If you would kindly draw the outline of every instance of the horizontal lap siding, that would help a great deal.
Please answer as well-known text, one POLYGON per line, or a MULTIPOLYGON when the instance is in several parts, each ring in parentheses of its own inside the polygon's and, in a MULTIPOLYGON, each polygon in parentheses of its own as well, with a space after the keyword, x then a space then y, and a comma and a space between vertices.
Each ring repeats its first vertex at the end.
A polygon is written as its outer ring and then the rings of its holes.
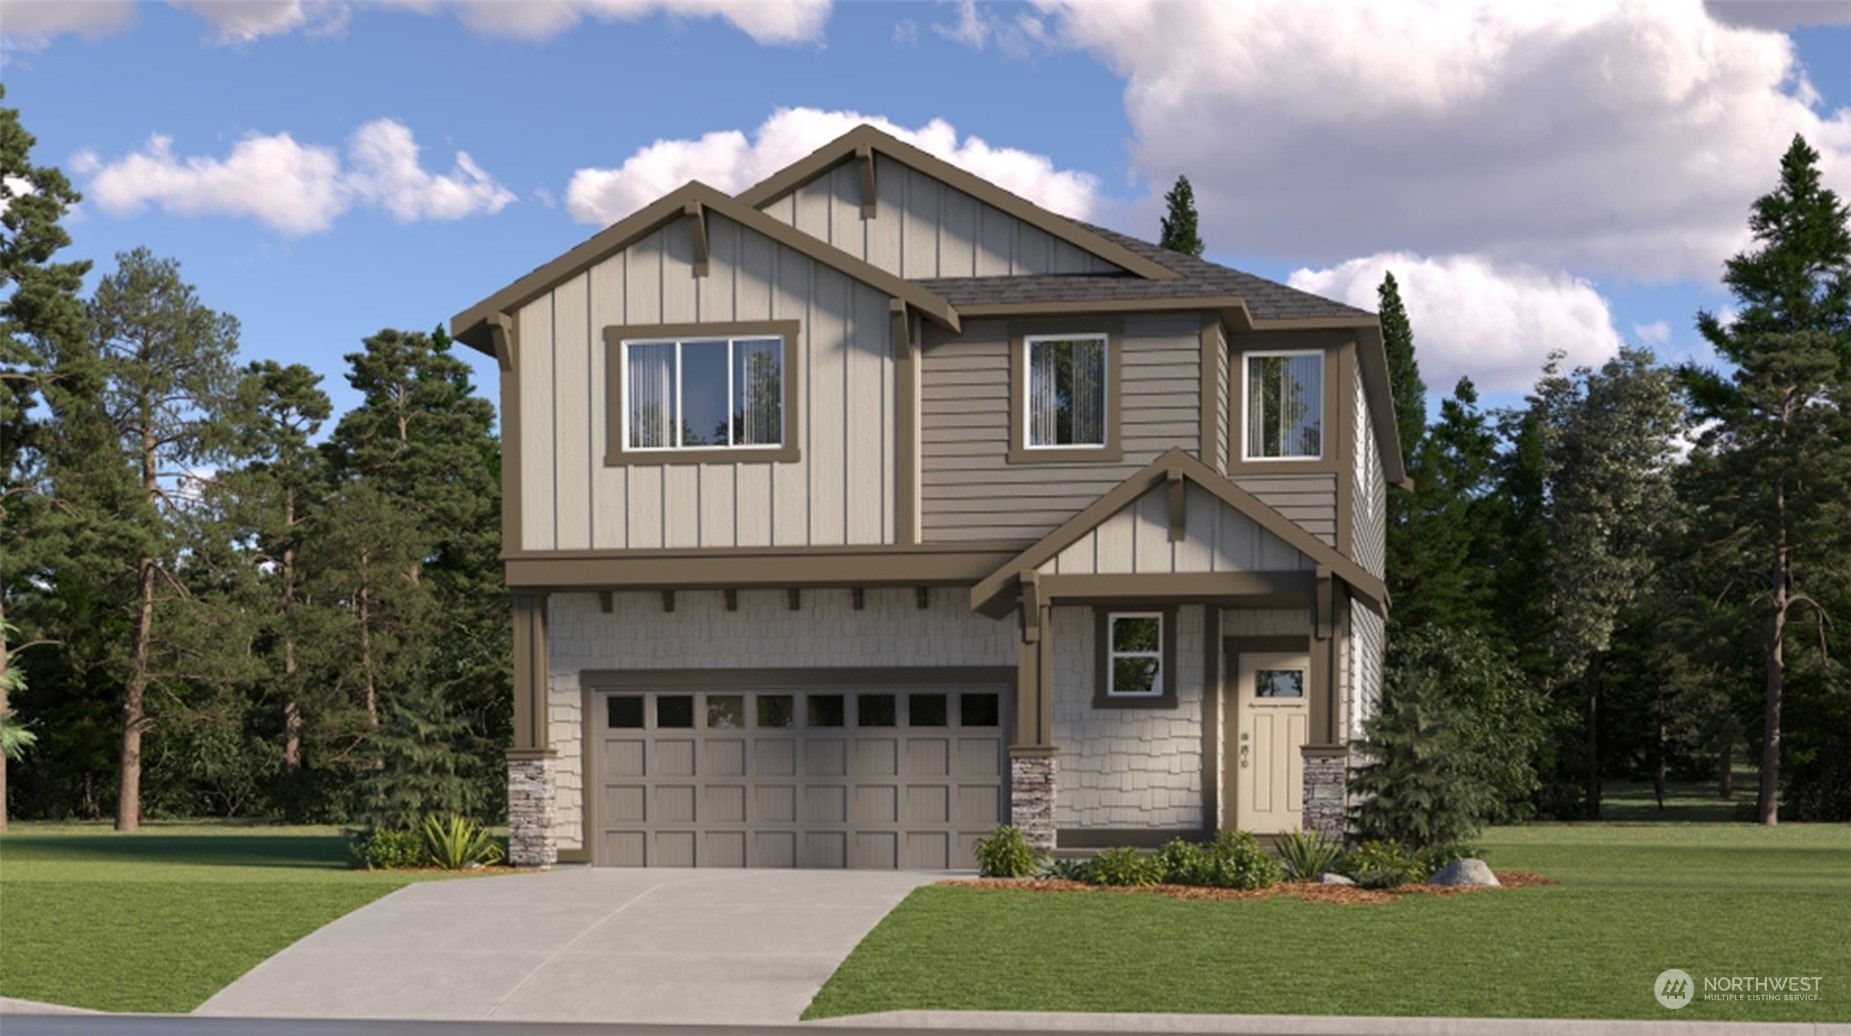
POLYGON ((1121 340, 1123 459, 1119 463, 1008 464, 1010 396, 1008 330, 1001 321, 970 322, 960 338, 930 344, 924 354, 921 390, 921 529, 925 541, 1038 539, 1173 446, 1196 452, 1200 437, 1200 322, 1193 318, 1129 318, 1121 340))
POLYGON ((872 544, 893 542, 893 374, 888 296, 722 217, 708 213, 709 275, 695 278, 690 221, 676 220, 520 310, 523 549, 533 550, 872 544), (787 417, 786 434, 799 440, 800 461, 606 466, 605 326, 795 319, 800 322, 801 410, 787 417))
POLYGON ((886 271, 909 279, 1071 273, 1115 273, 1120 268, 911 167, 876 155, 876 211, 873 219, 862 218, 861 164, 847 161, 767 206, 764 212, 886 271))
POLYGON ((1305 474, 1301 475, 1271 475, 1231 476, 1231 481, 1329 545, 1336 546, 1337 488, 1337 474, 1305 474))

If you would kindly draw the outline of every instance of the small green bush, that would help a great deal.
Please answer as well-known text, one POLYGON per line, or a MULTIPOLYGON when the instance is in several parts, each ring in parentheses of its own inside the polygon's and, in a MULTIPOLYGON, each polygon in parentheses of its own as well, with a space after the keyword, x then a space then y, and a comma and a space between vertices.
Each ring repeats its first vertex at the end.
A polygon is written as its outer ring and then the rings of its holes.
POLYGON ((1429 877, 1445 866, 1460 859, 1469 858, 1484 859, 1485 855, 1483 849, 1463 844, 1430 845, 1415 852, 1415 858, 1425 873, 1422 878, 1429 877))
POLYGON ((473 821, 454 814, 445 819, 433 815, 426 817, 421 830, 422 841, 430 863, 446 870, 459 870, 500 863, 503 857, 502 846, 485 828, 473 821))
POLYGON ((1305 882, 1317 881, 1321 875, 1334 869, 1343 852, 1341 844, 1321 830, 1312 829, 1286 832, 1279 837, 1277 844, 1280 859, 1287 873, 1296 881, 1305 882))
POLYGON ((1424 880, 1429 873, 1420 860, 1402 844, 1387 840, 1375 840, 1362 843, 1343 857, 1339 870, 1355 880, 1359 886, 1373 889, 1390 888, 1424 880))
POLYGON ((1162 883, 1165 877, 1163 866, 1156 858, 1143 855, 1136 848, 1122 847, 1100 851, 1089 863, 1088 872, 1091 882, 1098 885, 1119 887, 1156 885, 1162 883))
POLYGON ((430 859, 422 837, 416 832, 386 829, 359 832, 350 837, 349 852, 354 866, 372 870, 406 869, 425 866, 430 859))
POLYGON ((1210 858, 1203 846, 1178 839, 1173 839, 1158 850, 1154 858, 1163 870, 1163 883, 1181 885, 1204 885, 1210 869, 1210 858))
POLYGON ((1202 884, 1223 888, 1253 890, 1269 888, 1281 880, 1283 872, 1279 863, 1260 843, 1258 837, 1248 831, 1231 830, 1222 832, 1206 848, 1207 865, 1202 884))
POLYGON ((980 874, 986 877, 1014 878, 1027 877, 1034 874, 1045 856, 1045 852, 1028 844, 1020 830, 1010 824, 994 828, 989 835, 978 838, 975 844, 975 854, 980 874))
POLYGON ((1060 858, 1050 860, 1039 873, 1042 878, 1092 883, 1090 860, 1060 858))

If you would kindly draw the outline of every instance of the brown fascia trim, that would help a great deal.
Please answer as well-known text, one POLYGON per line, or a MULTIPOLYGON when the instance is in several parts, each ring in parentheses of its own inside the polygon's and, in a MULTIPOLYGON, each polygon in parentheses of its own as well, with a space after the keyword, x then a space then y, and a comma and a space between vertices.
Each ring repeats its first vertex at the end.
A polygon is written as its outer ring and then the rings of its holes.
POLYGON ((893 546, 829 548, 713 548, 695 551, 532 552, 504 556, 506 584, 511 588, 556 590, 562 592, 607 590, 780 588, 807 587, 970 586, 1014 554, 1020 545, 961 543, 908 548, 893 546))
POLYGON ((957 308, 964 319, 1017 317, 1189 312, 1198 311, 1211 311, 1219 314, 1224 321, 1242 320, 1245 309, 1244 301, 1237 296, 1203 296, 1140 299, 1062 300, 968 304, 957 308))
POLYGON ((1123 322, 1115 319, 1072 317, 1014 320, 1007 327, 1010 372, 1009 441, 1005 457, 1007 463, 1029 465, 1119 463, 1123 456, 1122 356, 1123 352, 1123 322), (1028 447, 1026 440, 1027 340, 1030 336, 1071 334, 1077 337, 1104 335, 1106 339, 1106 443, 1102 446, 1028 447))
POLYGON ((1037 575, 1038 592, 1043 598, 1069 604, 1079 602, 1211 602, 1224 606, 1229 599, 1260 596, 1297 605, 1309 603, 1316 588, 1316 573, 1309 571, 1267 571, 1253 572, 1109 574, 1037 575))
POLYGON ((494 355, 487 328, 492 313, 510 313, 673 220, 685 217, 691 204, 700 206, 704 216, 716 213, 846 275, 908 303, 929 318, 955 332, 962 328, 957 310, 939 296, 770 217, 701 182, 691 181, 452 317, 451 337, 487 354, 494 355))
POLYGON ((786 463, 800 460, 802 380, 801 323, 795 320, 608 326, 602 330, 606 359, 606 415, 604 467, 692 464, 730 464, 756 462, 786 463), (779 336, 783 341, 783 445, 760 447, 696 447, 638 450, 625 447, 623 432, 626 366, 622 361, 622 342, 632 339, 682 339, 752 336, 779 336))
POLYGON ((1095 605, 1095 683, 1092 707, 1097 710, 1110 709, 1173 709, 1180 706, 1176 678, 1177 605, 1172 604, 1157 608, 1144 608, 1134 604, 1095 605), (1109 693, 1110 651, 1110 615, 1136 612, 1157 611, 1161 621, 1160 662, 1161 693, 1155 696, 1115 696, 1109 693))
POLYGON ((1178 273, 1084 228, 1075 223, 865 123, 738 194, 737 201, 759 210, 868 149, 912 168, 1096 256, 1148 280, 1177 280, 1178 273))
POLYGON ((499 401, 498 416, 500 436, 501 473, 502 550, 521 550, 523 532, 521 386, 517 361, 519 349, 518 325, 504 313, 491 314, 490 326, 498 359, 503 364, 499 380, 499 401))
POLYGON ((1169 469, 1178 468, 1184 477, 1207 490, 1316 563, 1329 566, 1332 572, 1362 595, 1386 601, 1386 587, 1382 581, 1342 553, 1209 468, 1189 452, 1173 447, 1105 494, 1050 533, 982 579, 971 591, 972 610, 998 618, 1008 611, 1008 601, 1021 573, 1036 569, 1072 543, 1167 478, 1169 469))

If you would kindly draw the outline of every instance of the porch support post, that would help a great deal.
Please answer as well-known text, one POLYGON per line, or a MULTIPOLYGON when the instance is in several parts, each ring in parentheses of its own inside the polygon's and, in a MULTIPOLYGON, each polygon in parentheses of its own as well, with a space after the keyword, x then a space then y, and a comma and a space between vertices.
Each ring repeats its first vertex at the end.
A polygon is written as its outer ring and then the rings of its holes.
POLYGON ((1307 744, 1301 748, 1303 769, 1302 822, 1305 829, 1320 831, 1340 840, 1347 830, 1347 787, 1348 747, 1342 743, 1337 727, 1340 711, 1338 677, 1340 666, 1337 605, 1338 590, 1331 568, 1319 565, 1313 602, 1312 637, 1310 645, 1312 690, 1307 744))
POLYGON ((1052 741, 1052 657, 1051 607, 1041 593, 1037 572, 1023 574, 1019 606, 1020 626, 1017 651, 1015 727, 1010 746, 1010 823, 1020 830, 1031 845, 1050 852, 1057 842, 1054 815, 1057 750, 1052 741))
POLYGON ((513 743, 507 753, 508 779, 509 863, 525 867, 551 867, 558 859, 553 827, 556 795, 554 750, 550 746, 547 709, 548 658, 547 593, 515 593, 512 598, 514 683, 513 743))

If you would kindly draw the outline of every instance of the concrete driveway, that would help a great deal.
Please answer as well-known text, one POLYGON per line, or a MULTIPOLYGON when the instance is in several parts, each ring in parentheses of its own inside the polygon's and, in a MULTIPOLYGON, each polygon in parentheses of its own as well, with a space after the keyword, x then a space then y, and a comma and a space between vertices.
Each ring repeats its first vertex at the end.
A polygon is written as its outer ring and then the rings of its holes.
POLYGON ((330 924, 259 965, 198 1008, 198 1015, 294 1018, 639 1022, 644 1023, 793 1023, 837 965, 875 924, 911 890, 940 876, 921 872, 830 871, 612 870, 572 869, 540 874, 429 882, 411 885, 330 924))

